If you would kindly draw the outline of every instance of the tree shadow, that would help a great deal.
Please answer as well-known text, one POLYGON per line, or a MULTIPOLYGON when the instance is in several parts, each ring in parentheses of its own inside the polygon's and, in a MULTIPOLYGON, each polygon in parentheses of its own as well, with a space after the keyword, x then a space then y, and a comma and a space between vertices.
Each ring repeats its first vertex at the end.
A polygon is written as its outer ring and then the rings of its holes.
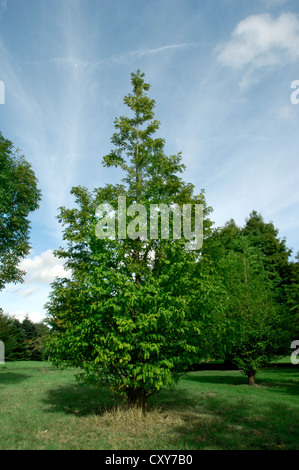
POLYGON ((236 402, 227 402, 218 397, 210 397, 201 411, 188 410, 180 414, 184 422, 173 430, 177 442, 184 443, 185 449, 212 450, 298 450, 298 434, 297 429, 299 422, 299 416, 294 416, 293 411, 286 405, 271 402, 254 410, 250 401, 240 399, 236 408, 236 402))
MULTIPOLYGON (((267 399, 260 402, 251 400, 251 393, 247 397, 243 394, 222 396, 218 389, 215 393, 203 390, 196 398, 193 392, 182 386, 173 390, 165 389, 153 399, 153 403, 159 406, 162 411, 176 415, 180 423, 171 430, 170 448, 175 448, 178 444, 180 449, 207 450, 299 450, 298 437, 299 413, 295 407, 281 402, 267 399)), ((188 378, 199 383, 207 380, 211 383, 224 383, 219 378, 207 376, 188 378)), ((226 383, 233 385, 232 378, 226 377, 226 383)), ((296 391, 290 388, 287 393, 292 394, 296 391)), ((286 395, 280 388, 280 393, 286 395)))
MULTIPOLYGON (((299 370, 290 367, 286 368, 286 367, 275 369, 269 368, 261 370, 256 376, 255 381, 257 386, 269 387, 269 391, 276 391, 281 393, 283 388, 285 393, 292 395, 299 395, 299 370)), ((200 371, 195 374, 189 374, 183 378, 185 380, 200 383, 216 384, 221 385, 221 384, 237 386, 240 385, 248 385, 247 378, 241 371, 234 371, 228 370, 215 373, 206 371, 200 371)))
POLYGON ((200 383, 220 384, 233 385, 246 385, 247 381, 246 377, 239 371, 233 371, 230 370, 226 371, 222 371, 221 375, 219 372, 216 374, 211 371, 211 373, 205 371, 201 371, 197 374, 190 374, 184 377, 184 381, 192 381, 200 383))
MULTIPOLYGON (((298 439, 296 435, 299 424, 299 415, 296 415, 294 407, 269 400, 253 405, 250 397, 229 395, 225 398, 219 393, 212 393, 199 389, 200 395, 194 394, 194 389, 189 391, 188 384, 172 388, 165 388, 149 399, 149 410, 157 407, 166 418, 169 414, 177 418, 167 439, 169 448, 189 449, 200 450, 216 449, 227 450, 254 450, 291 449, 298 450, 298 439)), ((116 403, 115 399, 107 387, 99 387, 74 383, 50 389, 43 402, 46 406, 43 411, 50 413, 61 413, 80 417, 95 415, 100 416, 114 407, 116 403)), ((209 375, 203 371, 204 376, 200 374, 187 376, 184 380, 200 383, 205 382, 223 384, 244 384, 244 377, 224 375, 220 377, 209 375)))
POLYGON ((1 371, 0 372, 0 385, 17 384, 29 378, 31 376, 22 373, 12 372, 7 372, 3 370, 1 371))
POLYGON ((47 406, 46 412, 62 412, 66 414, 73 414, 77 416, 98 415, 103 414, 106 410, 110 409, 114 406, 115 402, 109 389, 104 387, 99 387, 88 385, 72 384, 70 385, 60 386, 47 392, 47 396, 43 401, 47 406))

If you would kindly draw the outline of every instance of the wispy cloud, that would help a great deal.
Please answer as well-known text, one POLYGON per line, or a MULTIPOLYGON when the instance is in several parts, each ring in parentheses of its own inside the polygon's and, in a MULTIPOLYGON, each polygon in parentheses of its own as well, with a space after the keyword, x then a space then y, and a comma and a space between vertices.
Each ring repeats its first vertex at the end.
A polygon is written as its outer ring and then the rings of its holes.
MULTIPOLYGON (((42 66, 45 62, 37 61, 38 68, 32 69, 33 62, 20 60, 6 45, 0 35, 1 79, 5 84, 5 108, 14 124, 14 133, 13 140, 16 146, 20 148, 32 165, 42 189, 43 219, 52 226, 54 225, 48 216, 55 217, 58 207, 65 204, 76 173, 78 164, 82 155, 82 141, 84 137, 80 131, 81 121, 84 121, 84 100, 81 77, 76 71, 74 62, 72 70, 59 76, 60 86, 55 89, 55 99, 49 81, 49 70, 42 66)), ((72 47, 66 47, 67 53, 72 54, 72 47)), ((58 75, 53 74, 55 84, 58 75)), ((12 138, 11 134, 5 137, 12 138)))
POLYGON ((20 291, 20 295, 23 297, 29 297, 34 294, 39 290, 39 287, 35 286, 24 290, 22 290, 20 291))
POLYGON ((4 11, 8 10, 7 9, 7 0, 0 0, 0 14, 4 11))
POLYGON ((284 4, 288 2, 290 0, 262 0, 265 5, 270 8, 271 7, 279 6, 284 4))
POLYGON ((75 57, 55 57, 48 60, 48 62, 58 66, 68 67, 77 70, 83 70, 90 71, 101 70, 113 66, 122 65, 142 58, 146 56, 170 52, 192 47, 197 47, 198 43, 190 42, 191 43, 172 44, 166 45, 156 48, 146 49, 131 51, 121 55, 116 55, 105 59, 93 61, 94 60, 88 61, 75 57))

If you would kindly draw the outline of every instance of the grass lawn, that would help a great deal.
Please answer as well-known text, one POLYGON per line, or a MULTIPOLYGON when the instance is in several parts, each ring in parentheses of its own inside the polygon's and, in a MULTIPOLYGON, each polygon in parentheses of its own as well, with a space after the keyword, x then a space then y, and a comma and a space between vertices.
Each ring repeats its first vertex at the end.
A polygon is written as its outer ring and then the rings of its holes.
POLYGON ((207 370, 188 373, 174 389, 166 388, 149 400, 149 411, 145 417, 133 411, 123 411, 117 407, 107 389, 78 385, 71 370, 60 371, 40 362, 8 362, 0 368, 0 450, 72 449, 107 450, 258 450, 299 450, 299 367, 286 364, 261 371, 256 378, 256 386, 250 388, 239 371, 207 370))

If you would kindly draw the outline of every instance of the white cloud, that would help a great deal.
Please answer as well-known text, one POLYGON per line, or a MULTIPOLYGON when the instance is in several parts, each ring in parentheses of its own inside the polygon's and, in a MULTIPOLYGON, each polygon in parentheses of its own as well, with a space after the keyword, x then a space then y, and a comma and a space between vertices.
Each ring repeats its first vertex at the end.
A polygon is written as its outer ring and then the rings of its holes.
POLYGON ((43 321, 45 319, 44 318, 39 312, 35 311, 17 310, 15 310, 11 312, 10 311, 9 316, 18 320, 21 322, 28 316, 30 320, 34 323, 38 323, 43 321))
MULTIPOLYGON (((48 250, 33 258, 27 258, 23 260, 20 264, 20 268, 26 271, 26 282, 29 283, 48 284, 54 281, 56 277, 69 277, 69 273, 63 268, 64 261, 57 258, 53 254, 52 250, 48 250)), ((28 292, 27 295, 31 295, 28 292)))
POLYGON ((40 289, 36 286, 23 290, 20 290, 20 295, 23 297, 28 297, 30 296, 39 290, 40 289))
POLYGON ((283 13, 276 19, 266 12, 266 14, 252 15, 241 21, 232 33, 231 38, 227 43, 218 46, 216 50, 219 62, 224 66, 230 67, 235 70, 245 70, 247 74, 246 81, 246 86, 250 80, 249 75, 255 70, 267 67, 288 64, 299 60, 299 20, 298 16, 292 13, 283 13))

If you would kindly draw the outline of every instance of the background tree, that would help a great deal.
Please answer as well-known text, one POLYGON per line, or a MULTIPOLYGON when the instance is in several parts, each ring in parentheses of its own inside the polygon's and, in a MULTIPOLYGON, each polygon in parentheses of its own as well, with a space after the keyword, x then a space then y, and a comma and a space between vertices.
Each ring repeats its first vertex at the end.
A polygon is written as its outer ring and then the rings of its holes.
POLYGON ((295 283, 296 274, 295 273, 294 264, 291 259, 292 250, 287 247, 286 238, 279 238, 279 231, 272 222, 265 223, 262 215, 253 210, 247 219, 245 224, 241 231, 242 234, 247 236, 252 246, 260 250, 265 270, 267 271, 269 277, 272 281, 272 290, 281 318, 281 345, 280 354, 288 354, 291 340, 296 334, 296 321, 294 313, 295 309, 289 304, 291 291, 293 298, 298 287, 298 278, 295 283))
POLYGON ((291 326, 290 316, 286 307, 285 298, 282 292, 282 279, 280 275, 285 269, 289 255, 284 243, 280 244, 275 237, 277 233, 272 224, 264 224, 262 217, 253 212, 243 228, 239 228, 233 220, 226 223, 223 228, 216 229, 213 234, 206 242, 204 246, 204 255, 211 258, 215 264, 217 275, 222 279, 225 290, 223 317, 223 339, 221 343, 223 348, 217 359, 224 357, 226 365, 230 368, 234 366, 240 368, 247 375, 249 383, 253 385, 255 376, 259 369, 268 365, 271 360, 289 350, 291 326))
POLYGON ((40 349, 40 345, 38 339, 38 333, 35 325, 29 318, 27 314, 25 318, 22 322, 22 329, 24 333, 25 341, 28 352, 28 353, 30 360, 40 360, 42 359, 42 355, 40 349))
POLYGON ((31 166, 19 152, 14 147, 11 141, 5 139, 0 132, 0 290, 3 289, 6 283, 11 283, 22 282, 23 272, 18 268, 19 261, 28 254, 30 249, 29 240, 30 225, 28 217, 29 213, 37 209, 41 198, 41 194, 39 189, 37 189, 37 180, 31 166))
POLYGON ((34 324, 27 316, 22 322, 6 314, 0 309, 0 340, 4 342, 5 348, 5 360, 8 361, 31 360, 40 360, 44 359, 44 337, 48 334, 49 328, 44 323, 34 324))
POLYGON ((281 333, 283 326, 283 318, 279 313, 279 309, 273 294, 273 281, 265 269, 260 251, 251 245, 247 237, 241 235, 231 241, 231 248, 222 259, 220 263, 222 269, 224 282, 227 290, 227 300, 226 309, 227 325, 224 342, 234 364, 243 371, 248 378, 249 385, 254 384, 255 376, 260 369, 268 365, 279 353, 281 345, 281 333))
MULTIPOLYGON (((245 262, 250 263, 246 268, 252 271, 252 263, 254 259, 258 260, 257 268, 254 273, 254 283, 248 283, 247 295, 250 301, 254 301, 254 297, 269 306, 269 298, 274 309, 273 315, 276 319, 273 324, 277 330, 279 324, 279 339, 278 344, 275 338, 271 338, 276 345, 276 355, 288 354, 291 340, 294 336, 294 322, 295 316, 291 308, 292 299, 296 298, 296 288, 295 275, 291 276, 291 271, 295 265, 289 261, 291 250, 287 248, 285 239, 280 240, 278 236, 278 230, 274 228, 273 223, 265 223, 263 217, 255 211, 252 211, 244 226, 239 228, 233 220, 228 221, 222 228, 215 229, 204 245, 203 254, 212 258, 217 268, 218 275, 222 276, 226 287, 229 291, 227 298, 234 299, 238 301, 240 283, 244 276, 242 276, 243 263, 241 257, 240 246, 244 249, 245 262), (239 274, 235 264, 223 271, 223 265, 230 262, 239 263, 239 274), (233 283, 227 284, 233 272, 236 272, 235 285, 233 283), (265 275, 268 281, 265 288, 265 275), (277 316, 280 321, 276 322, 277 316), (268 300, 264 301, 266 296, 268 300)), ((233 367, 231 349, 226 346, 225 355, 225 362, 228 367, 233 367)), ((230 336, 226 334, 224 344, 229 340, 230 336)), ((231 311, 227 310, 229 317, 234 309, 231 305, 231 311)), ((294 304, 294 312, 296 308, 294 304)))
POLYGON ((261 214, 257 213, 257 211, 252 211, 247 219, 245 224, 241 231, 241 233, 249 237, 252 246, 257 247, 263 253, 267 271, 275 278, 275 273, 282 279, 284 278, 285 272, 292 250, 286 246, 286 240, 278 237, 279 231, 272 222, 266 223, 261 214))
POLYGON ((7 315, 2 311, 0 313, 0 340, 4 342, 5 348, 5 361, 24 360, 29 360, 29 355, 28 348, 27 348, 25 335, 21 325, 19 321, 7 315))
POLYGON ((291 340, 299 339, 299 251, 294 260, 289 262, 287 275, 287 279, 284 287, 286 295, 286 307, 290 313, 291 327, 291 340))
POLYGON ((160 226, 159 235, 156 239, 144 236, 144 222, 137 223, 130 215, 125 226, 119 226, 117 196, 126 196, 126 209, 132 204, 142 204, 146 209, 148 228, 150 221, 150 204, 169 204, 202 203, 204 216, 204 233, 208 234, 211 224, 208 215, 211 209, 207 207, 203 192, 195 198, 193 185, 184 183, 179 175, 184 169, 180 155, 166 156, 164 152, 164 139, 153 137, 159 127, 159 122, 155 120, 153 110, 156 103, 145 94, 150 89, 141 72, 131 74, 133 92, 123 99, 131 112, 131 117, 121 117, 115 120, 116 131, 111 140, 115 147, 104 159, 103 164, 109 167, 119 167, 126 173, 121 184, 96 189, 92 194, 82 187, 72 188, 78 208, 69 210, 60 208, 59 220, 65 226, 64 238, 67 242, 67 248, 58 250, 56 254, 66 260, 66 267, 72 271, 72 279, 60 279, 53 283, 48 309, 48 314, 53 333, 50 344, 52 361, 58 365, 81 367, 81 379, 107 385, 120 396, 124 396, 130 405, 145 408, 147 398, 162 387, 176 382, 189 365, 198 360, 198 353, 205 348, 204 325, 218 306, 211 306, 212 294, 215 288, 212 279, 208 276, 209 264, 200 261, 198 252, 185 250, 186 239, 174 240, 172 221, 170 227, 169 239, 162 239, 160 226), (95 214, 97 205, 108 202, 115 211, 116 234, 119 228, 127 233, 130 224, 135 226, 133 236, 100 239, 94 234, 97 221, 95 214), (205 302, 209 293, 210 303, 205 302))

